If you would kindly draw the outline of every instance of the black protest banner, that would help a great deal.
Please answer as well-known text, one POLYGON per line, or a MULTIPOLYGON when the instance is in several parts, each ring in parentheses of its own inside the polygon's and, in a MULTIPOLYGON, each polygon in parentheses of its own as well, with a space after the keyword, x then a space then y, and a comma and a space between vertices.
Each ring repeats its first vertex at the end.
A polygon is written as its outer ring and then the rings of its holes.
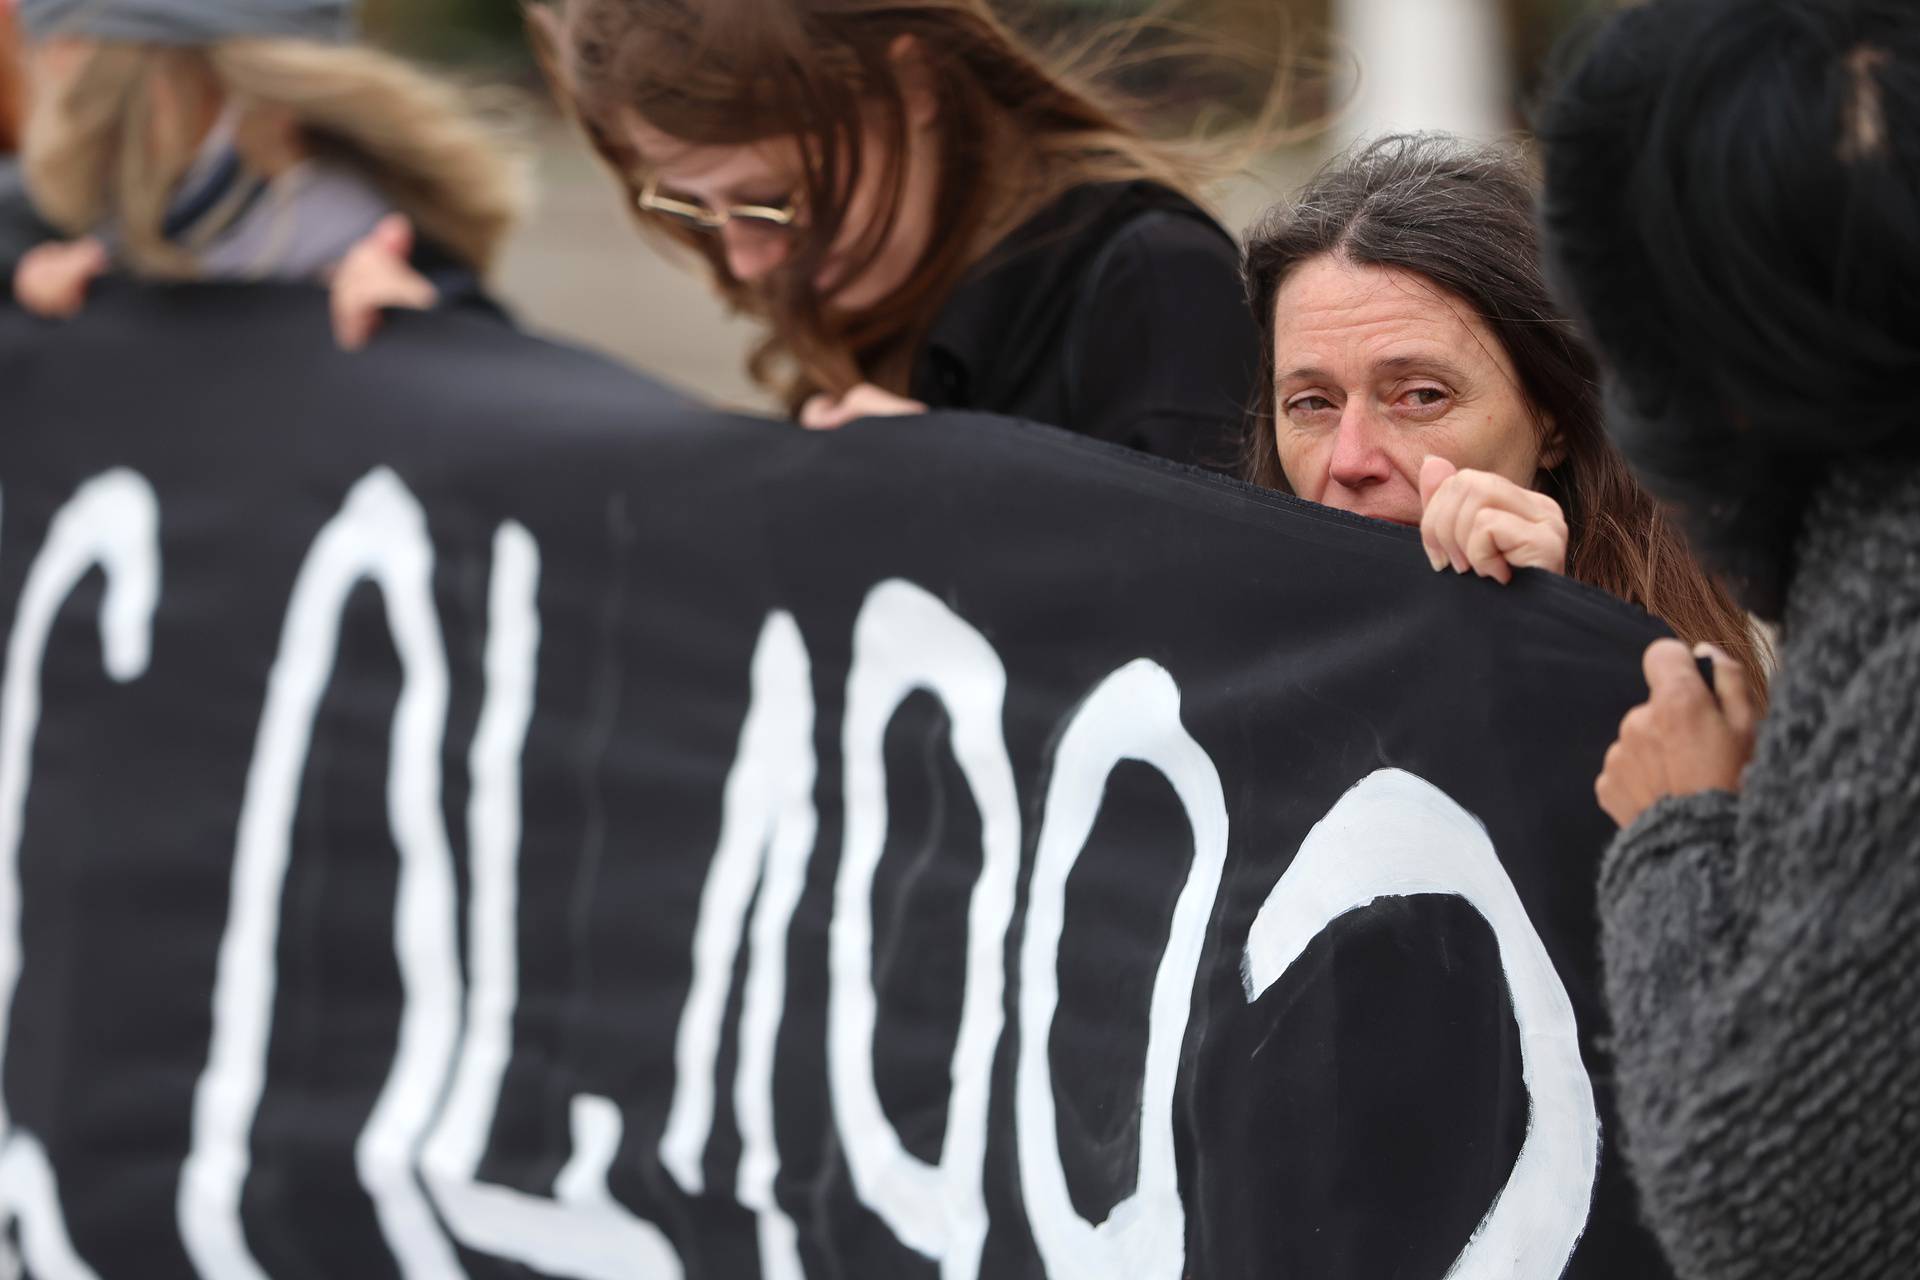
POLYGON ((65 328, 0 311, 0 625, 8 645, 0 697, 0 1205, 31 1276, 1014 1277, 1611 1277, 1660 1273, 1611 1144, 1591 886, 1606 829, 1589 786, 1654 628, 1634 612, 1561 580, 1530 574, 1510 589, 1429 572, 1413 536, 1024 425, 961 417, 862 424, 829 436, 712 414, 596 359, 521 337, 488 313, 403 317, 357 358, 332 352, 318 295, 280 287, 118 288, 65 328))

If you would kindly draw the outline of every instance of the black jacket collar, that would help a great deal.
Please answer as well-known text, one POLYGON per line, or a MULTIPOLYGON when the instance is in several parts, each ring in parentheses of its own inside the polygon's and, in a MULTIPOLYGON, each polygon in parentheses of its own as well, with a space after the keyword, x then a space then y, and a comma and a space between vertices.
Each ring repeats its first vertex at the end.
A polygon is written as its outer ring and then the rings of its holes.
POLYGON ((1120 228, 1149 211, 1168 210, 1217 226, 1206 213, 1186 197, 1157 183, 1139 181, 1075 187, 1017 228, 968 273, 935 320, 913 369, 913 396, 937 408, 994 408, 992 387, 1007 388, 1025 386, 1037 367, 1054 356, 1046 336, 1058 332, 1079 296, 1078 285, 1120 228))

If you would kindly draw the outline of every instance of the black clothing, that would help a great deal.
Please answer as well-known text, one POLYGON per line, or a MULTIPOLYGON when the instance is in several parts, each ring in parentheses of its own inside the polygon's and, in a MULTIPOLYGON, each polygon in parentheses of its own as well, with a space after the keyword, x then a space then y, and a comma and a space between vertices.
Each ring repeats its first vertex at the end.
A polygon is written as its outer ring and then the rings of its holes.
POLYGON ((1157 184, 1137 182, 1077 187, 1016 230, 965 279, 933 324, 913 371, 909 394, 936 409, 971 409, 1043 422, 1175 460, 1232 472, 1240 459, 1243 415, 1252 401, 1258 366, 1258 330, 1244 300, 1237 247, 1231 235, 1190 200, 1157 184))
POLYGON ((10 158, 0 158, 0 297, 11 297, 13 268, 26 252, 43 241, 58 238, 58 233, 47 227, 37 215, 27 195, 17 161, 10 158))

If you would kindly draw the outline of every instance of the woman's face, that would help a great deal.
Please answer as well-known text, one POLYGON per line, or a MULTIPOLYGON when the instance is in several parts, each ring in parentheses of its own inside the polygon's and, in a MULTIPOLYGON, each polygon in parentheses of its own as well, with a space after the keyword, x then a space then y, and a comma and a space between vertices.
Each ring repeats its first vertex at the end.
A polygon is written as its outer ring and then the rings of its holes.
POLYGON ((1278 291, 1274 329, 1275 423, 1278 457, 1294 494, 1311 501, 1402 524, 1417 525, 1421 514, 1419 473, 1425 457, 1438 455, 1459 467, 1490 471, 1531 488, 1539 471, 1559 463, 1558 445, 1541 446, 1544 433, 1522 391, 1516 370, 1502 345, 1469 304, 1418 275, 1398 269, 1354 264, 1325 254, 1297 266, 1278 291))
MULTIPOLYGON (((810 283, 831 309, 854 313, 877 305, 906 283, 931 238, 939 171, 929 145, 930 131, 910 125, 911 143, 903 156, 892 156, 880 129, 871 127, 863 140, 861 175, 849 195, 844 220, 826 259, 810 283), (856 260, 885 209, 896 162, 902 167, 902 202, 887 236, 863 271, 856 260)), ((798 141, 784 137, 751 144, 706 146, 687 143, 652 127, 631 111, 625 121, 628 139, 646 170, 657 177, 661 195, 721 210, 734 205, 785 206, 804 191, 804 159, 798 141)), ((717 231, 729 273, 744 284, 760 283, 784 267, 793 251, 793 234, 787 230, 735 221, 717 231)))

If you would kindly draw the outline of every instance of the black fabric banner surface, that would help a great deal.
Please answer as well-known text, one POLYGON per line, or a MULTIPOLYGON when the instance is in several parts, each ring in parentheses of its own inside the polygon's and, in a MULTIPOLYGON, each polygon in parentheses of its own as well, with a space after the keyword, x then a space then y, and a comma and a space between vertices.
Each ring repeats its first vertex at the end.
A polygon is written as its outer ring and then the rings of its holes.
POLYGON ((332 352, 318 295, 286 287, 107 288, 67 327, 0 310, 0 1050, 0 1206, 33 1277, 1004 1277, 1638 1277, 1664 1274, 1612 1146, 1592 886, 1607 827, 1590 787, 1656 627, 1634 610, 1538 573, 1507 589, 1430 572, 1413 535, 1033 427, 961 416, 868 423, 825 435, 714 414, 595 358, 537 342, 476 311, 399 318, 360 356, 332 352))

